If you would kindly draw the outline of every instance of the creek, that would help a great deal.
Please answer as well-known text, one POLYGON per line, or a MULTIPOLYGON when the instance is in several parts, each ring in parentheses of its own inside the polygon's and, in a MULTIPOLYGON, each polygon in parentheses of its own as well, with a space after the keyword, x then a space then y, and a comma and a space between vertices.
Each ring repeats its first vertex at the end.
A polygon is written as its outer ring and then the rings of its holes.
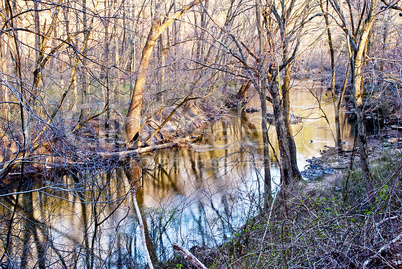
MULTIPOLYGON (((137 199, 148 231, 149 247, 154 258, 164 261, 173 256, 173 243, 178 243, 188 249, 194 246, 216 247, 233 237, 246 222, 257 214, 261 208, 264 194, 262 160, 261 113, 234 112, 202 128, 202 140, 188 149, 169 149, 161 150, 113 167, 85 167, 73 176, 63 175, 56 179, 46 178, 33 182, 30 190, 23 194, 21 207, 14 217, 12 246, 15 257, 25 257, 27 263, 33 267, 42 257, 51 268, 75 267, 126 268, 143 267, 145 261, 138 223, 133 204, 132 185, 141 186, 137 194, 137 199)), ((299 168, 303 170, 307 159, 318 156, 325 146, 334 146, 333 135, 329 126, 311 93, 300 86, 293 89, 291 113, 302 117, 302 121, 292 126, 297 147, 299 168)), ((1 196, 0 212, 4 216, 1 222, 3 243, 6 237, 7 220, 11 217, 12 207, 9 198, 1 196)), ((333 106, 329 97, 323 96, 322 108, 332 125, 334 121, 333 106)), ((271 154, 273 189, 279 182, 279 170, 275 156, 271 154)), ((350 124, 343 124, 343 139, 346 147, 353 142, 350 124)), ((274 126, 269 126, 272 147, 277 151, 274 126)), ((258 109, 258 97, 253 97, 246 107, 258 109)))

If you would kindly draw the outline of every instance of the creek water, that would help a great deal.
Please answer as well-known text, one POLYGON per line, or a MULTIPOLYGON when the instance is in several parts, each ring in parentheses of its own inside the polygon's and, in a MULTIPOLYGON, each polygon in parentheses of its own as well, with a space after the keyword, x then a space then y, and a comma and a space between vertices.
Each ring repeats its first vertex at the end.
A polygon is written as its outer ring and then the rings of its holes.
MULTIPOLYGON (((32 189, 23 195, 21 207, 14 216, 13 231, 14 240, 12 246, 15 257, 26 257, 27 263, 33 266, 43 257, 51 268, 75 267, 124 268, 144 267, 145 260, 137 217, 133 205, 133 185, 140 186, 136 197, 147 229, 148 246, 152 257, 162 261, 172 258, 174 243, 178 243, 189 249, 194 246, 216 247, 235 235, 246 221, 258 213, 264 194, 262 160, 261 113, 233 113, 200 129, 203 135, 202 141, 188 149, 168 149, 155 152, 105 170, 101 167, 84 168, 73 176, 63 174, 58 180, 45 178, 32 184, 32 189)), ((316 99, 303 87, 296 87, 292 93, 291 113, 302 117, 302 122, 292 125, 297 147, 299 168, 303 170, 307 159, 319 155, 325 146, 335 146, 331 128, 335 130, 333 106, 329 97, 323 96, 320 110, 316 99), (323 110, 331 123, 330 127, 323 115, 323 110)), ((5 220, 10 218, 12 209, 9 198, 1 197, 1 212, 5 217, 1 224, 4 232, 8 226, 5 220)), ((271 153, 273 185, 274 189, 279 180, 279 173, 275 156, 271 153)), ((342 132, 345 145, 352 144, 351 127, 344 123, 342 132)), ((277 151, 274 126, 269 126, 273 148, 277 151)), ((258 98, 254 96, 247 106, 258 108, 258 98)), ((6 235, 2 231, 1 239, 5 242, 6 235)), ((23 258, 15 258, 15 262, 21 262, 23 258)))

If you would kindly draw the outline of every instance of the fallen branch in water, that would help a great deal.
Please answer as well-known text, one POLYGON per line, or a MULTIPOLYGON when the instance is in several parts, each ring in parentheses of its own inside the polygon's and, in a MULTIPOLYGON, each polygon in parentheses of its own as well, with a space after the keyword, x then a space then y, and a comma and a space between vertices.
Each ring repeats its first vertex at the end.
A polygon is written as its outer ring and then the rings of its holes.
POLYGON ((207 269, 207 267, 200 262, 192 253, 185 249, 181 246, 179 244, 175 243, 173 246, 174 250, 175 250, 181 254, 187 260, 195 266, 196 268, 201 269, 207 269))
POLYGON ((195 142, 199 140, 199 139, 198 135, 194 137, 188 137, 183 139, 179 139, 175 141, 162 144, 155 145, 144 147, 138 148, 131 150, 127 150, 116 152, 99 152, 95 154, 98 154, 100 157, 105 158, 112 158, 114 157, 125 158, 133 155, 147 153, 152 152, 163 149, 178 147, 182 148, 183 147, 188 147, 190 144, 195 142))
POLYGON ((179 145, 179 142, 168 142, 170 143, 165 143, 163 144, 150 146, 131 150, 127 150, 116 152, 100 152, 95 154, 97 154, 101 157, 106 158, 110 158, 115 157, 124 158, 133 155, 146 153, 151 152, 162 149, 171 148, 179 145))
MULTIPOLYGON (((174 148, 188 148, 193 143, 199 140, 199 136, 192 136, 194 137, 189 137, 162 144, 154 145, 133 149, 127 149, 115 152, 109 152, 105 151, 99 152, 75 152, 74 158, 60 158, 60 156, 56 156, 40 154, 36 155, 32 154, 28 156, 30 163, 34 163, 33 160, 37 158, 45 158, 43 157, 53 158, 52 161, 46 161, 46 167, 31 167, 24 172, 24 174, 38 174, 55 169, 65 169, 73 167, 85 166, 92 162, 98 163, 102 161, 108 162, 111 159, 120 161, 129 157, 154 152, 158 150, 174 148)), ((7 177, 21 176, 19 171, 13 173, 14 168, 23 161, 28 158, 19 158, 15 157, 14 160, 9 161, 9 163, 0 164, 0 180, 7 177)))

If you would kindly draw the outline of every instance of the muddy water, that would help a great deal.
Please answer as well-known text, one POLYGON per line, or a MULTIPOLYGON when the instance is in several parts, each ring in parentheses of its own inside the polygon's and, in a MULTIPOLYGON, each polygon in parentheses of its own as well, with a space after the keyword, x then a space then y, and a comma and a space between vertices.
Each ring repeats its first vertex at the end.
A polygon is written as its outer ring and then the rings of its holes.
MULTIPOLYGON (((26 262, 30 266, 37 267, 42 264, 54 268, 95 268, 131 268, 144 265, 144 258, 137 218, 133 206, 133 186, 140 186, 137 197, 147 231, 148 245, 153 259, 165 260, 171 257, 173 243, 179 243, 188 249, 196 245, 217 246, 233 236, 244 223, 258 213, 263 196, 261 113, 238 113, 234 113, 202 129, 203 141, 189 149, 169 149, 156 152, 114 167, 108 167, 107 172, 101 167, 88 167, 73 175, 64 175, 57 179, 44 179, 42 183, 36 183, 24 194, 17 214, 11 215, 12 207, 10 197, 1 197, 1 211, 4 217, 1 223, 1 239, 5 242, 9 241, 8 247, 13 250, 9 259, 18 268, 26 262), (8 236, 8 221, 13 216, 12 235, 8 236)), ((305 87, 295 85, 291 103, 291 113, 302 117, 302 122, 293 125, 300 169, 306 164, 306 159, 317 156, 324 146, 334 146, 332 131, 336 128, 328 125, 315 99, 305 87)), ((332 123, 334 118, 333 107, 328 96, 323 95, 321 108, 332 123)), ((279 174, 275 156, 271 153, 273 186, 279 182, 279 174)), ((342 127, 346 148, 352 142, 350 126, 346 124, 342 127)), ((272 147, 277 151, 274 127, 270 126, 272 147)), ((258 98, 254 97, 247 106, 258 108, 258 98)), ((4 242, 2 250, 8 245, 4 242)))

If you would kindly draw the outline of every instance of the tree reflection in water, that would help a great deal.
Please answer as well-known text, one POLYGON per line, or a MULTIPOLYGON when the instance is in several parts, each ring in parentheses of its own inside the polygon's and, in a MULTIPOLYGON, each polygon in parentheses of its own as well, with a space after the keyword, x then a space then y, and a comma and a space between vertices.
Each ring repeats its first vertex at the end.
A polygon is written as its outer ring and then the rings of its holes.
MULTIPOLYGON (((257 214, 259 207, 263 206, 264 191, 262 170, 260 116, 244 114, 239 117, 225 118, 204 129, 204 141, 190 149, 174 149, 164 150, 148 155, 104 164, 96 161, 75 167, 68 166, 64 175, 26 175, 21 188, 15 187, 14 194, 0 194, 2 220, 0 238, 2 242, 1 264, 16 268, 127 268, 142 267, 146 262, 137 218, 133 206, 133 188, 139 186, 137 197, 146 230, 146 244, 153 262, 169 260, 173 253, 172 244, 178 243, 189 249, 195 245, 218 246, 231 237, 251 218, 257 214)), ((305 142, 311 140, 324 141, 331 146, 331 136, 324 122, 318 130, 316 121, 313 125, 314 131, 310 131, 307 121, 299 130, 296 140, 301 158, 307 158, 319 153, 320 148, 305 142)), ((277 179, 278 174, 274 156, 271 156, 273 180, 277 179)), ((14 185, 18 186, 18 178, 14 178, 14 185)))

